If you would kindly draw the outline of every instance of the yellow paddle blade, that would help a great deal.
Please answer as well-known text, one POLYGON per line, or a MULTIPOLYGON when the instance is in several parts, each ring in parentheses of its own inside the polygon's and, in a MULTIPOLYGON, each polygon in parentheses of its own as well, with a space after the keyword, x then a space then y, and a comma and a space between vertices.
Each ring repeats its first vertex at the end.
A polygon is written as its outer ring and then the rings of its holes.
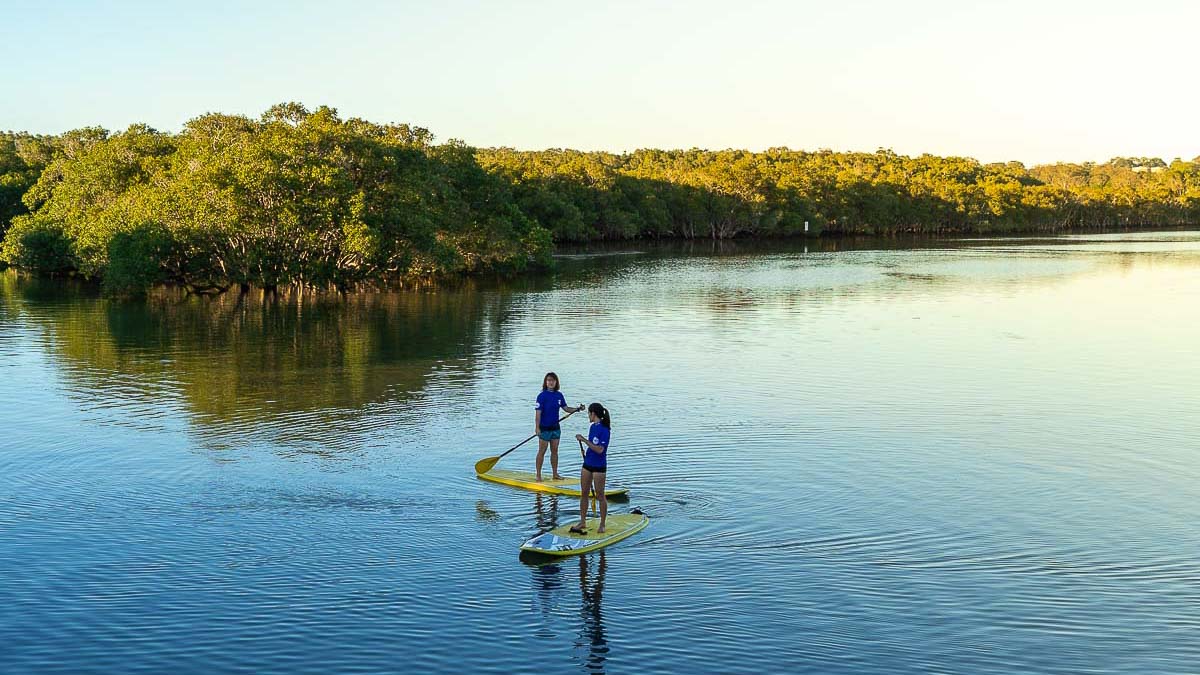
POLYGON ((484 474, 491 470, 498 462, 500 458, 499 456, 495 456, 482 459, 477 462, 474 467, 477 474, 484 474))

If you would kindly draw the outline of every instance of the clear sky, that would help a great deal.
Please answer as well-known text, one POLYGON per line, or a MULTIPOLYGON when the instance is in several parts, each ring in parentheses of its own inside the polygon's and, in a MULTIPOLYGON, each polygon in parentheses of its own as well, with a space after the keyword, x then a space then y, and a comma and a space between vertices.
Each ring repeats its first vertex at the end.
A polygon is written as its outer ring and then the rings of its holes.
POLYGON ((135 121, 175 132, 188 119, 209 111, 257 115, 274 103, 293 100, 380 122, 409 122, 430 128, 439 139, 458 138, 478 146, 627 150, 643 147, 872 150, 884 146, 905 154, 967 155, 986 161, 1103 161, 1113 156, 1195 157, 1200 154, 1200 88, 1197 46, 1200 6, 1197 0, 1098 0, 720 1, 336 2, 332 1, 74 2, 0 0, 0 128, 52 134, 88 124, 120 129, 135 121))

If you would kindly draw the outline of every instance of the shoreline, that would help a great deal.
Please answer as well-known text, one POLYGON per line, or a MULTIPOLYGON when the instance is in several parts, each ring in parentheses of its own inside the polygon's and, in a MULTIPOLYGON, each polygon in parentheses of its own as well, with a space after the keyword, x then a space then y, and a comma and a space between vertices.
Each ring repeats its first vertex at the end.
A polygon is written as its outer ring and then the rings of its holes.
MULTIPOLYGON (((722 239, 648 238, 565 243, 556 247, 550 267, 507 272, 498 270, 450 273, 415 278, 372 281, 351 289, 325 288, 299 284, 279 284, 272 289, 250 284, 231 284, 218 292, 190 290, 186 284, 170 282, 156 284, 147 291, 148 295, 174 295, 209 299, 251 297, 263 300, 293 300, 362 297, 393 293, 456 291, 472 286, 482 290, 515 286, 537 286, 551 280, 562 271, 558 263, 630 256, 711 256, 793 253, 827 253, 876 250, 952 249, 984 242, 996 244, 1062 241, 1062 237, 1083 235, 1144 234, 1155 235, 1200 231, 1200 226, 1169 226, 1068 228, 987 234, 970 232, 966 233, 932 234, 910 232, 878 235, 846 234, 824 234, 817 236, 751 236, 722 239)), ((76 274, 47 275, 0 264, 0 275, 12 274, 40 284, 67 285, 89 294, 104 295, 103 280, 76 274)))

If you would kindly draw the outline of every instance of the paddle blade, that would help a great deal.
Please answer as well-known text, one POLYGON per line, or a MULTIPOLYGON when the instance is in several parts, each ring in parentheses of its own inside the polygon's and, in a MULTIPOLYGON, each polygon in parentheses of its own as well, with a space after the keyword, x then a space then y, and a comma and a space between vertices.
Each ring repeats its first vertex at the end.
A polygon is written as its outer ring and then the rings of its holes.
POLYGON ((475 470, 477 474, 484 474, 491 470, 498 462, 500 458, 499 456, 483 458, 475 464, 475 470))

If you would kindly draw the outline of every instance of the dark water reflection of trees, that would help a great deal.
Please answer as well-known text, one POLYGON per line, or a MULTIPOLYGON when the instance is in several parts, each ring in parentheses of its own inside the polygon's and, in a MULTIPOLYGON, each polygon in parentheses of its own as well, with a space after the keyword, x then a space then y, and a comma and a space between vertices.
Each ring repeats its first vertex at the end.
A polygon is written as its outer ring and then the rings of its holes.
POLYGON ((481 290, 470 284, 432 290, 335 296, 281 292, 277 295, 227 293, 210 299, 164 289, 143 300, 121 301, 102 297, 90 286, 18 277, 10 272, 0 275, 0 317, 21 322, 41 332, 43 344, 73 393, 91 397, 146 398, 169 395, 184 405, 195 421, 221 423, 253 411, 260 416, 281 416, 296 412, 356 409, 372 403, 406 398, 422 391, 432 373, 447 361, 469 371, 480 353, 497 347, 513 295, 500 289, 481 290))

